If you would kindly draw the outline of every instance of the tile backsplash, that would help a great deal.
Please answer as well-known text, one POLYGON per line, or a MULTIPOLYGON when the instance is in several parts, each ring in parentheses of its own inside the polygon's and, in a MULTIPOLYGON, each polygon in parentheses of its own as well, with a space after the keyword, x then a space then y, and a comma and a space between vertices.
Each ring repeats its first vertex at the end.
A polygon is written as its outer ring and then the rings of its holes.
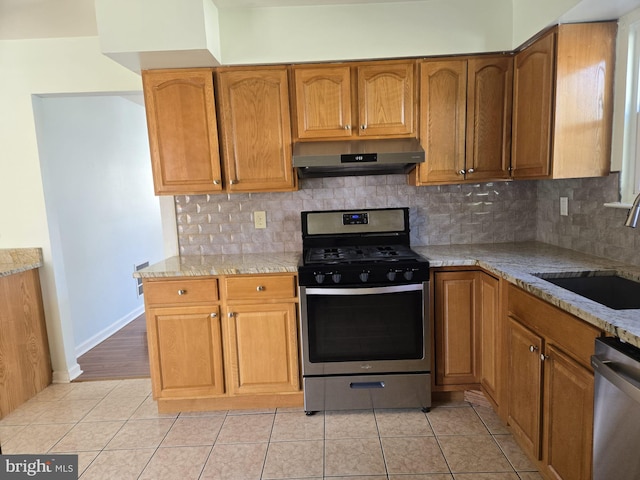
POLYGON ((366 208, 410 207, 411 241, 413 245, 491 243, 536 240, 536 204, 538 189, 536 182, 528 181, 417 187, 407 185, 405 175, 382 175, 309 179, 302 179, 297 192, 175 196, 180 255, 283 252, 301 250, 300 212, 306 210, 352 209, 366 208), (267 229, 254 229, 253 211, 266 211, 267 229))
POLYGON ((604 203, 618 201, 618 173, 607 177, 579 179, 500 182, 422 187, 408 186, 404 175, 345 177, 301 180, 298 192, 175 196, 179 245, 181 255, 232 253, 263 253, 301 250, 300 212, 304 210, 348 209, 394 207, 410 207, 411 241, 413 245, 488 243, 535 240, 640 266, 640 229, 624 228, 627 210, 604 207, 604 203), (254 229, 253 211, 267 211, 267 229, 254 229), (560 216, 560 197, 568 197, 569 216, 560 216))
POLYGON ((603 203, 616 202, 619 198, 618 190, 619 174, 612 174, 607 177, 563 180, 546 180, 537 182, 537 240, 582 252, 608 258, 627 264, 640 265, 640 228, 636 229, 623 226, 629 210, 605 207, 603 203), (560 197, 568 197, 569 216, 560 216, 560 197))

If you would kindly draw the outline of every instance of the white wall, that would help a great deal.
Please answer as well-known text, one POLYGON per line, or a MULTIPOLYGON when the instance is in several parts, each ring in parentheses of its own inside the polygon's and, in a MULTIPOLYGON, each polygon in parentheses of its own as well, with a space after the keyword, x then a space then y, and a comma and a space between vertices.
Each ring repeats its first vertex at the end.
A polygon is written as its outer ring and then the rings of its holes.
POLYGON ((145 261, 156 262, 163 258, 159 200, 154 195, 144 106, 121 96, 82 96, 33 97, 47 216, 51 240, 52 256, 61 314, 72 321, 76 354, 81 355, 143 312, 143 299, 136 294, 136 281, 132 277, 133 266, 145 261))
POLYGON ((513 0, 513 48, 517 47, 548 26, 557 22, 558 18, 581 2, 578 0, 513 0))
POLYGON ((486 0, 478 3, 459 0, 431 0, 389 4, 381 3, 303 7, 253 8, 219 8, 219 17, 223 64, 298 62, 416 56, 510 50, 512 45, 512 0, 486 0))
POLYGON ((32 94, 141 91, 141 77, 101 55, 97 36, 57 39, 0 41, 0 103, 2 110, 0 117, 0 205, 0 248, 43 247, 45 265, 40 271, 55 381, 69 380, 70 372, 77 371, 73 328, 71 320, 60 315, 46 214, 32 103, 32 94))

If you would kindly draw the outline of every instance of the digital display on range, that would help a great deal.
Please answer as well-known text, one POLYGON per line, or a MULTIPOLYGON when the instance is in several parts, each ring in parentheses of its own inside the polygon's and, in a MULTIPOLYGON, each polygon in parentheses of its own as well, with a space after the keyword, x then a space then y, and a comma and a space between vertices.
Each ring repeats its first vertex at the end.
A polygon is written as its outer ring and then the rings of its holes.
POLYGON ((368 224, 368 213, 344 213, 343 216, 343 225, 363 225, 368 224))

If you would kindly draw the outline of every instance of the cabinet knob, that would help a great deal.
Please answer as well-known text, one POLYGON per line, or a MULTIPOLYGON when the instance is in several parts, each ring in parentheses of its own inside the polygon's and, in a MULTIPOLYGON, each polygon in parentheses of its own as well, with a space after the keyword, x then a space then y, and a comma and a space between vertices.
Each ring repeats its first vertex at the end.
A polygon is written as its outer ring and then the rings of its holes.
POLYGON ((218 314, 217 316, 217 313, 214 312, 210 314, 210 317, 213 318, 217 318, 218 314))
POLYGON ((230 184, 233 185, 237 184, 240 182, 236 179, 232 179, 231 181, 230 179, 230 184))
POLYGON ((258 285, 260 286, 257 286, 256 290, 260 292, 265 290, 265 287, 262 285, 258 285))
POLYGON ((467 172, 463 169, 459 170, 457 173, 460 175, 465 175, 466 173, 467 172))
POLYGON ((548 360, 549 358, 549 356, 544 354, 540 354, 540 360, 543 361, 548 360))
POLYGON ((474 168, 469 168, 467 171, 467 173, 471 174, 475 172, 474 168))
POLYGON ((351 125, 344 125, 343 129, 344 128, 346 130, 351 130, 351 125))
POLYGON ((364 124, 360 126, 361 130, 365 130, 367 129, 367 125, 365 124, 364 124))
POLYGON ((219 185, 220 184, 220 180, 216 179, 217 180, 213 180, 213 184, 215 185, 219 185))
POLYGON ((235 315, 235 313, 233 312, 228 312, 228 316, 229 318, 233 318, 235 315))
POLYGON ((538 350, 538 347, 533 345, 530 345, 529 350, 529 351, 533 353, 534 352, 538 350))
POLYGON ((187 292, 188 291, 184 290, 181 289, 177 291, 177 294, 181 296, 186 294, 187 292))

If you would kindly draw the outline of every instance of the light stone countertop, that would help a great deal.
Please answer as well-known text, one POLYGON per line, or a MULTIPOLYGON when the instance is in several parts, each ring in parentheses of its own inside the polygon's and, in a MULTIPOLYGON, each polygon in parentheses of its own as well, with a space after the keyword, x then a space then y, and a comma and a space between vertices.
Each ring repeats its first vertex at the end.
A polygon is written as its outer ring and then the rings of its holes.
POLYGON ((297 273, 297 268, 302 252, 289 252, 285 253, 267 253, 193 256, 173 256, 132 274, 138 278, 155 278, 185 276, 226 275, 245 274, 292 273, 297 273))
MULTIPOLYGON (((640 267, 630 265, 537 242, 465 245, 411 246, 414 250, 429 260, 431 267, 479 267, 522 288, 528 292, 591 324, 640 348, 640 310, 614 310, 557 286, 533 275, 538 273, 600 271, 614 272, 629 279, 640 281, 640 267)), ((282 273, 296 273, 301 252, 263 253, 250 254, 171 257, 135 273, 134 277, 151 278, 186 276, 282 273)))
POLYGON ((43 256, 41 248, 19 248, 17 249, 0 249, 0 277, 7 276, 18 273, 41 267, 43 266, 43 256))
POLYGON ((522 288, 528 292, 635 346, 640 348, 640 309, 614 310, 532 275, 538 273, 599 271, 615 272, 619 275, 640 282, 640 267, 630 265, 537 242, 518 243, 413 247, 413 249, 429 260, 431 267, 470 266, 477 266, 522 288))

